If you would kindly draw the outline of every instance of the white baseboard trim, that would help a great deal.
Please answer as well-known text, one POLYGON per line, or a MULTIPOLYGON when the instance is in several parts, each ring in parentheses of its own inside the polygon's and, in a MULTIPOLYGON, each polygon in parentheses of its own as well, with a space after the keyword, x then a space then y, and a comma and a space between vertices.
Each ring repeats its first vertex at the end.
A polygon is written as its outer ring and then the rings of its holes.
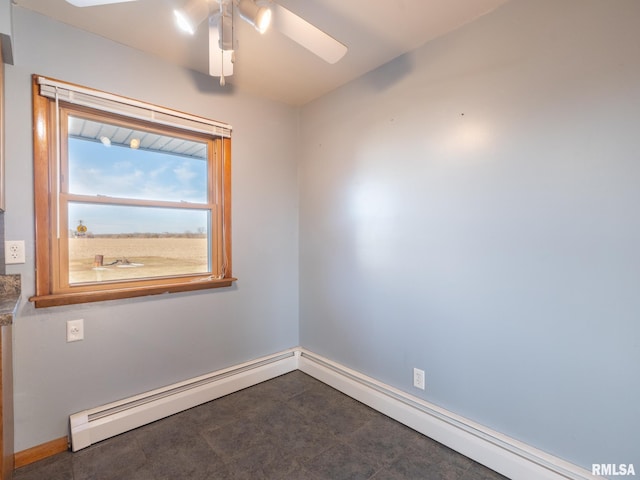
POLYGON ((415 397, 304 349, 300 349, 298 369, 351 397, 431 438, 513 480, 585 480, 604 479, 584 469, 479 424, 415 397))
POLYGON ((280 353, 261 358, 175 384, 74 414, 70 416, 70 429, 71 447, 74 452, 106 439, 191 408, 292 371, 297 369, 299 351, 292 349, 280 353))
POLYGON ((584 469, 418 398, 302 348, 294 348, 122 400, 70 415, 71 445, 74 452, 100 441, 292 371, 298 369, 353 398, 513 480, 607 480, 584 469))

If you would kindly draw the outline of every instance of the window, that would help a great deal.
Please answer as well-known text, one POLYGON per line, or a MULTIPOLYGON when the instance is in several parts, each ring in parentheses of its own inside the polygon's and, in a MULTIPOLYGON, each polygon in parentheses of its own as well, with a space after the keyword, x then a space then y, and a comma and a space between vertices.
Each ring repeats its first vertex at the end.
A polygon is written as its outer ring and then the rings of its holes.
POLYGON ((38 307, 43 307, 228 286, 235 280, 231 275, 230 210, 230 128, 224 124, 34 75, 33 83, 36 240, 36 295, 30 299, 38 307))

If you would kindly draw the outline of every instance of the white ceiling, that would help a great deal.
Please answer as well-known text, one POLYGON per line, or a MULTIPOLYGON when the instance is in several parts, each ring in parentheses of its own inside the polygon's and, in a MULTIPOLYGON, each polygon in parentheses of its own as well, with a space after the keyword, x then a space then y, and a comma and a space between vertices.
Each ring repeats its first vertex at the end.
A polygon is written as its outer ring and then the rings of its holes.
MULTIPOLYGON (((331 66, 272 28, 262 36, 244 22, 236 22, 238 45, 233 76, 227 79, 228 84, 260 96, 277 100, 293 105, 302 105, 393 59, 461 26, 494 9, 509 0, 277 0, 280 4, 312 23, 346 45, 350 51, 337 63, 331 66)), ((174 25, 172 10, 185 4, 187 0, 138 0, 133 2, 82 8, 75 7, 62 0, 14 0, 15 4, 151 54, 196 71, 208 73, 208 32, 205 21, 193 37, 180 33, 174 25)))

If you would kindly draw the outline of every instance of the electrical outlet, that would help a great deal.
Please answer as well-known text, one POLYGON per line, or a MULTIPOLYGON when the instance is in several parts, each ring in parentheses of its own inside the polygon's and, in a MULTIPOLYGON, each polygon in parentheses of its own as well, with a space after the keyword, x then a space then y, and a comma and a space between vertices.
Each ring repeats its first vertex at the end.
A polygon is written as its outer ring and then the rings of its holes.
POLYGON ((25 264, 25 245, 24 241, 20 240, 18 241, 5 241, 5 264, 25 264))
POLYGON ((79 341, 84 339, 84 330, 83 319, 79 319, 77 320, 71 320, 67 321, 67 342, 72 342, 79 341))
POLYGON ((425 390, 425 374, 424 370, 423 370, 415 368, 413 370, 413 386, 420 389, 425 390))

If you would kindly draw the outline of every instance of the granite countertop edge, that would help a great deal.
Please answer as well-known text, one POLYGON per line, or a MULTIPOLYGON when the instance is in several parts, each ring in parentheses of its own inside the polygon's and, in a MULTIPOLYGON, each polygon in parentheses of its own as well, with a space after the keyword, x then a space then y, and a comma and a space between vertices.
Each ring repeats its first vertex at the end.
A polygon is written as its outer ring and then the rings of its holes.
POLYGON ((0 326, 5 326, 13 324, 13 320, 15 316, 17 309, 21 299, 21 280, 20 275, 0 275, 0 326))

